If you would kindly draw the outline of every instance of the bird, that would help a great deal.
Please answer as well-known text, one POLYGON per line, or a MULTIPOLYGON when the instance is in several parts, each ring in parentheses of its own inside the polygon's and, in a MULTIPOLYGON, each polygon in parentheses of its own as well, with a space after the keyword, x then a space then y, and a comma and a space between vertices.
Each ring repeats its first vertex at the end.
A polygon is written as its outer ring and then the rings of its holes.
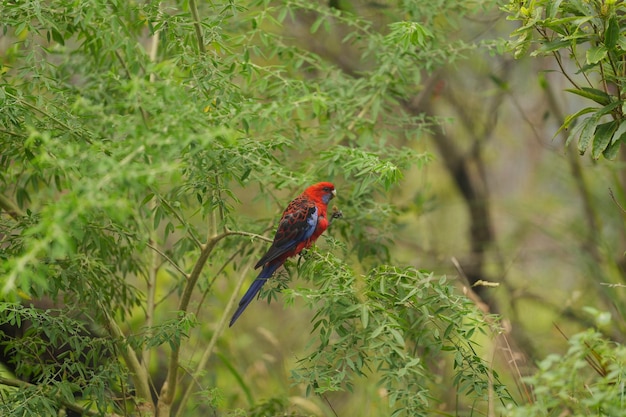
POLYGON ((336 195, 335 186, 330 182, 320 182, 306 188, 303 193, 298 196, 289 203, 283 213, 278 225, 272 244, 266 253, 255 265, 255 269, 262 268, 258 276, 252 283, 240 301, 238 306, 230 321, 229 328, 232 326, 259 292, 265 283, 288 258, 298 255, 302 250, 310 247, 327 228, 330 222, 327 216, 327 205, 336 195))

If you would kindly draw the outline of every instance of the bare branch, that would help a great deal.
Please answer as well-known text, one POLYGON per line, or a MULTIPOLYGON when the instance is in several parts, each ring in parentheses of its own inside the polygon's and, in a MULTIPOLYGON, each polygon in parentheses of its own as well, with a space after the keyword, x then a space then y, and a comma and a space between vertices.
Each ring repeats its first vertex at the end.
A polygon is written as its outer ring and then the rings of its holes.
POLYGON ((609 193, 611 197, 614 202, 620 209, 623 213, 626 213, 626 209, 618 202, 611 188, 609 188, 609 193))
POLYGON ((163 258, 173 267, 185 278, 188 279, 189 275, 170 258, 163 252, 155 246, 148 242, 146 245, 163 258))

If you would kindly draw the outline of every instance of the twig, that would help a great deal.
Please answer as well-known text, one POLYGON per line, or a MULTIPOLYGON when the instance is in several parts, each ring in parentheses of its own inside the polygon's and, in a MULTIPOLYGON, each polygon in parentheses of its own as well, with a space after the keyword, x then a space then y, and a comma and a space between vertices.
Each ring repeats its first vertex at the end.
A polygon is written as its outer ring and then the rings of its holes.
MULTIPOLYGON (((603 377, 607 376, 608 372, 605 367, 602 363, 602 357, 598 354, 596 350, 591 347, 587 342, 584 342, 585 345, 590 351, 597 362, 596 363, 590 354, 585 354, 585 360, 595 372, 599 375, 603 377)), ((557 330, 564 338, 567 342, 569 339, 556 323, 552 323, 557 330)))
MULTIPOLYGON (((533 403, 533 396, 528 386, 523 381, 523 376, 517 362, 516 356, 504 331, 500 333, 496 333, 503 341, 505 345, 503 351, 508 354, 507 363, 512 364, 515 377, 513 379, 519 393, 525 396, 529 403, 533 403)), ((481 298, 470 288, 464 286, 464 293, 470 300, 474 302, 477 307, 483 314, 484 320, 491 326, 495 325, 493 321, 488 315, 489 313, 489 306, 483 302, 481 298)), ((468 279, 458 260, 452 256, 451 261, 459 274, 465 281, 469 283, 468 279)), ((508 329, 507 333, 510 333, 510 329, 508 329)), ((490 375, 491 379, 493 376, 491 373, 490 375)))
MULTIPOLYGON (((76 133, 74 129, 67 124, 46 111, 41 109, 25 100, 10 93, 5 90, 5 95, 10 97, 16 101, 35 111, 44 116, 50 119, 65 129, 69 132, 76 133)), ((92 142, 88 137, 81 136, 81 138, 87 142, 87 143, 92 144, 92 142)))
POLYGON ((331 403, 328 399, 326 395, 323 393, 321 394, 319 394, 324 400, 330 408, 333 413, 335 417, 339 417, 337 413, 331 403))
MULTIPOLYGON (((129 368, 130 372, 138 398, 143 402, 143 406, 154 410, 154 405, 152 399, 148 381, 148 374, 146 368, 142 366, 134 350, 128 346, 120 346, 118 350, 129 368)), ((115 341, 125 340, 125 336, 113 318, 111 317, 106 309, 102 308, 106 320, 105 325, 109 333, 115 341)))
POLYGON ((146 245, 162 257, 173 267, 185 278, 188 279, 189 275, 170 258, 163 252, 155 246, 148 242, 146 245))
POLYGON ((17 204, 8 198, 4 194, 0 194, 0 208, 4 209, 13 219, 18 220, 19 217, 25 216, 25 213, 21 210, 17 204))
MULTIPOLYGON (((165 205, 176 218, 179 222, 183 226, 187 227, 188 225, 185 221, 175 209, 171 206, 167 200, 162 197, 155 191, 153 191, 154 195, 158 198, 161 204, 165 205)), ((191 232, 191 228, 186 228, 190 231, 187 233, 197 247, 200 248, 202 247, 202 244, 198 238, 191 232)))
POLYGON ((609 186, 609 193, 615 204, 620 208, 623 213, 626 213, 626 211, 622 205, 618 202, 614 194, 612 189, 609 186))
MULTIPOLYGON (((599 261, 600 255, 595 244, 598 240, 597 232, 599 229, 590 191, 585 179, 578 156, 568 150, 567 154, 570 170, 583 205, 583 209, 588 230, 587 245, 594 260, 599 261)), ((548 100, 548 106, 555 116, 559 125, 563 125, 564 117, 550 84, 546 82, 544 85, 544 91, 548 100)), ((565 130, 561 130, 561 135, 566 143, 567 138, 565 130)))
POLYGON ((20 138, 24 138, 25 136, 19 133, 16 133, 8 130, 2 129, 0 127, 0 133, 6 134, 15 137, 20 138))
MULTIPOLYGON (((153 328, 156 304, 155 301, 156 297, 157 279, 158 272, 160 268, 161 263, 159 260, 159 255, 165 259, 176 268, 179 268, 175 263, 155 246, 153 246, 150 242, 155 242, 156 233, 155 230, 150 230, 150 241, 146 245, 152 249, 152 264, 147 275, 146 288, 147 298, 146 296, 145 319, 146 337, 150 339, 153 335, 153 328)), ((145 367, 150 367, 152 349, 148 348, 147 344, 143 346, 142 353, 142 359, 145 367)), ((150 203, 154 206, 154 200, 150 203)), ((185 273, 179 269, 180 272, 185 273)))

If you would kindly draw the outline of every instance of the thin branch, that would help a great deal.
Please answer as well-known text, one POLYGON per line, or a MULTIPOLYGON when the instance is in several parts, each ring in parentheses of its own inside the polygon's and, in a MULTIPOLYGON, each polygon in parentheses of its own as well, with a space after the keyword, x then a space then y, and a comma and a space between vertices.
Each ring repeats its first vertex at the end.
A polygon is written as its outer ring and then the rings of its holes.
POLYGON ((196 0, 189 0, 189 5, 193 20, 193 24, 197 40, 199 50, 202 55, 206 52, 201 28, 201 24, 198 11, 197 6, 196 0))
MULTIPOLYGON (((115 50, 115 55, 126 74, 128 79, 131 80, 132 76, 130 71, 126 63, 121 55, 118 50, 115 50)), ((146 110, 145 110, 143 106, 139 105, 139 109, 145 126, 148 126, 148 114, 146 110)))
POLYGON ((612 189, 610 187, 609 189, 609 193, 612 199, 616 205, 620 208, 623 213, 626 213, 626 210, 617 200, 612 189))
MULTIPOLYGON (((512 367, 513 375, 513 379, 520 396, 526 399, 529 403, 533 403, 533 395, 529 387, 523 380, 523 375, 518 364, 520 360, 526 363, 526 355, 518 351, 515 353, 506 334, 510 334, 512 329, 508 325, 508 328, 503 328, 501 332, 495 331, 496 341, 501 340, 503 345, 502 351, 506 353, 506 362, 512 367)), ((489 315, 490 313, 489 307, 475 291, 470 287, 463 287, 464 293, 476 306, 483 314, 483 317, 492 329, 497 325, 489 315)), ((452 256, 451 261, 458 273, 463 278, 465 282, 470 283, 468 278, 458 260, 452 256)))
POLYGON ((0 194, 0 208, 5 210, 13 219, 18 220, 18 218, 26 215, 19 207, 17 204, 3 194, 0 194))
MULTIPOLYGON (((160 268, 161 263, 159 259, 159 255, 165 259, 176 268, 179 268, 172 260, 160 251, 157 247, 152 245, 151 242, 155 242, 156 232, 153 230, 150 231, 150 242, 147 243, 147 246, 153 249, 152 264, 147 277, 146 288, 147 298, 146 296, 145 319, 146 336, 149 338, 153 336, 153 328, 156 302, 155 301, 156 297, 157 279, 158 272, 160 268)), ((149 367, 151 360, 151 354, 152 350, 146 344, 143 348, 142 355, 143 364, 145 368, 149 367)), ((185 271, 178 270, 186 276, 185 271)), ((152 200, 152 204, 154 204, 154 200, 152 200)))
MULTIPOLYGON (((166 379, 161 389, 157 412, 157 416, 169 416, 171 411, 171 406, 173 402, 176 389, 179 363, 180 346, 176 345, 171 349, 166 379)), ((227 235, 223 232, 222 234, 209 238, 206 244, 202 244, 200 254, 186 283, 181 297, 179 302, 178 311, 183 312, 187 311, 191 297, 204 266, 217 243, 227 235)))
POLYGON ((196 308, 195 316, 198 316, 206 298, 212 289, 214 284, 217 279, 231 262, 239 255, 243 252, 243 247, 237 251, 232 254, 222 265, 218 271, 215 274, 212 280, 208 284, 206 289, 204 290, 196 308))
MULTIPOLYGON (((53 121, 65 129, 69 132, 75 132, 75 129, 71 128, 68 124, 60 120, 46 111, 30 103, 22 98, 16 96, 6 91, 4 93, 8 96, 12 98, 17 102, 22 104, 29 108, 46 117, 53 121)), ((81 138, 87 142, 87 143, 92 144, 92 141, 88 138, 81 135, 81 138)))
POLYGON ((252 237, 258 239, 263 240, 267 242, 271 242, 274 240, 265 236, 254 233, 242 231, 233 231, 227 230, 223 233, 223 237, 231 236, 235 235, 252 237))
MULTIPOLYGON (((226 231, 208 239, 207 243, 202 245, 200 254, 186 282, 178 307, 178 312, 187 312, 192 294, 203 269, 210 255, 219 241, 229 236, 235 235, 257 237, 267 240, 265 237, 252 233, 240 231, 226 231)), ((176 389, 178 376, 180 346, 175 346, 171 351, 166 379, 161 389, 157 412, 157 416, 169 416, 171 411, 171 407, 176 389)), ((228 312, 234 300, 228 306, 228 312)), ((227 321, 223 316, 222 321, 227 321)), ((236 294, 231 297, 236 297, 236 294)))
POLYGON ((163 258, 186 279, 189 279, 189 274, 187 273, 180 267, 170 258, 163 252, 155 246, 148 242, 146 245, 163 258))
MULTIPOLYGON (((239 292, 247 276, 248 272, 252 267, 252 262, 261 248, 257 247, 253 252, 248 261, 240 273, 240 277, 230 297, 212 337, 203 353, 201 358, 197 365, 195 370, 192 375, 193 380, 197 380, 205 369, 206 365, 212 354, 218 339, 226 327, 228 322, 230 312, 232 307, 235 303, 239 295, 239 292)), ((195 385, 191 382, 187 387, 180 402, 176 417, 183 417, 185 406, 195 385)))
MULTIPOLYGON (((146 336, 149 338, 153 336, 153 328, 156 305, 156 296, 158 272, 162 264, 159 258, 159 255, 168 262, 186 278, 189 276, 171 259, 155 246, 151 243, 157 242, 157 235, 154 227, 150 227, 150 237, 147 246, 153 249, 152 264, 147 276, 146 289, 147 296, 146 300, 145 317, 146 336)), ((153 32, 151 39, 150 51, 149 56, 150 62, 155 62, 157 57, 160 29, 153 32)), ((142 353, 143 366, 147 370, 151 364, 152 350, 145 344, 142 353)), ((150 212, 156 217, 156 200, 152 197, 149 204, 150 212)), ((114 51, 130 79, 130 72, 118 51, 114 51)), ((144 107, 140 105, 141 114, 145 125, 148 125, 148 114, 144 107)), ((149 77, 150 83, 154 83, 156 76, 152 70, 149 77)), ((161 17, 161 5, 159 2, 159 17, 161 17)))
POLYGON ((554 51, 553 54, 558 65, 561 71, 561 72, 576 89, 580 90, 581 88, 569 75, 565 69, 562 60, 560 53, 558 51, 554 51))
MULTIPOLYGON (((152 399, 148 381, 148 375, 147 371, 140 362, 134 350, 125 344, 119 347, 119 351, 130 371, 130 373, 138 398, 143 402, 143 406, 154 410, 154 405, 152 399)), ((114 341, 124 341, 125 337, 122 331, 114 320, 109 314, 107 310, 102 308, 106 319, 105 325, 109 333, 112 337, 114 341)))
MULTIPOLYGON (((578 156, 573 153, 575 152, 567 151, 567 155, 571 173, 583 204, 583 209, 588 230, 587 245, 591 254, 596 261, 600 259, 600 255, 598 251, 596 243, 599 240, 597 235, 599 229, 589 187, 587 186, 578 156)), ((544 91, 546 95, 549 108, 555 116, 559 125, 563 125, 565 118, 558 103, 550 84, 546 82, 544 85, 544 91)), ((560 134, 562 136, 565 144, 567 139, 565 130, 562 130, 560 134)))
MULTIPOLYGON (((203 293, 196 310, 196 316, 198 315, 206 297, 211 290, 215 281, 216 281, 218 276, 220 276, 223 271, 234 259, 237 256, 243 251, 244 247, 243 247, 238 251, 234 252, 223 264, 217 272, 216 271, 214 278, 210 282, 206 289, 203 293)), ((264 236, 252 233, 247 232, 235 231, 230 231, 228 235, 234 235, 249 236, 263 240, 269 242, 273 240, 264 236)), ((331 221, 338 216, 333 213, 330 219, 331 221)), ((271 227, 272 222, 270 222, 271 227)), ((330 227, 330 220, 329 225, 330 227)))
MULTIPOLYGON (((593 356, 588 353, 585 354, 585 360, 596 373, 602 377, 607 377, 608 372, 605 367, 602 363, 602 357, 586 342, 584 342, 585 345, 590 351, 593 356)), ((565 340, 569 341, 570 340, 567 336, 555 322, 553 325, 557 330, 561 334, 565 340)))
POLYGON ((17 133, 7 130, 0 128, 0 133, 6 134, 14 137, 21 138, 25 138, 25 135, 17 133))
POLYGON ((187 233, 197 247, 201 249, 203 245, 197 237, 191 232, 191 228, 188 227, 188 224, 180 215, 169 203, 169 202, 162 197, 155 191, 153 191, 155 196, 159 199, 160 203, 166 206, 170 211, 174 215, 181 225, 186 226, 189 231, 187 233))

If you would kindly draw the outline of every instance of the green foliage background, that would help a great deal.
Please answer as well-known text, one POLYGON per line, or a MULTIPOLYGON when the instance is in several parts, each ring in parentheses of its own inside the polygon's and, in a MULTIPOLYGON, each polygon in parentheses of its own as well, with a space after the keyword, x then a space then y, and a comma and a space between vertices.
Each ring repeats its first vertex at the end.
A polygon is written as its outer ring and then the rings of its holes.
POLYGON ((557 415, 561 412, 610 415, 621 406, 623 300, 616 291, 622 286, 623 212, 596 185, 608 177, 618 198, 623 198, 623 166, 609 162, 601 168, 549 154, 545 164, 531 143, 520 147, 520 131, 549 148, 539 131, 564 132, 578 116, 594 112, 576 132, 581 153, 592 143, 592 157, 618 158, 623 134, 623 46, 619 37, 623 4, 595 8, 595 16, 576 21, 582 2, 543 2, 529 13, 529 5, 511 3, 505 11, 523 23, 512 46, 521 55, 532 48, 534 32, 550 39, 537 53, 554 54, 590 41, 581 73, 570 75, 559 54, 556 61, 577 96, 603 106, 561 117, 554 81, 547 74, 534 92, 551 104, 544 115, 529 115, 534 104, 519 99, 528 79, 507 70, 514 67, 527 74, 528 61, 501 61, 512 26, 501 27, 504 15, 494 2, 273 2, 145 2, 52 0, 47 2, 3 2, 0 82, 1 332, 7 367, 0 375, 2 415, 57 415, 59 411, 101 415, 179 415, 557 415), (343 213, 314 248, 282 269, 261 296, 273 303, 255 302, 233 329, 225 326, 284 205, 307 185, 322 180, 333 180, 340 196, 333 202, 343 213), (489 189, 501 197, 514 188, 520 154, 543 176, 538 179, 522 166, 532 196, 529 200, 493 203, 505 220, 491 218, 489 189), (559 187, 578 188, 582 217, 555 207, 555 227, 539 237, 531 231, 542 226, 531 215, 572 196, 559 187), (545 236, 556 236, 545 248, 547 253, 571 252, 541 267, 520 254, 545 236), (571 332, 598 327, 561 342, 532 343, 552 318, 571 332), (594 288, 583 297, 561 296, 572 289, 594 288), (563 278, 577 267, 586 282, 563 278), (571 369, 589 370, 579 382, 571 379, 571 369), (599 22, 583 35, 576 29, 595 19, 599 22), (18 338, 8 334, 7 325, 22 328, 18 338), (582 171, 596 175, 589 187, 582 171), (557 344, 562 350, 540 361, 557 344), (441 179, 448 172, 456 188, 441 179), (468 209, 462 215, 458 195, 468 209), (525 313, 538 307, 546 314, 525 313))

